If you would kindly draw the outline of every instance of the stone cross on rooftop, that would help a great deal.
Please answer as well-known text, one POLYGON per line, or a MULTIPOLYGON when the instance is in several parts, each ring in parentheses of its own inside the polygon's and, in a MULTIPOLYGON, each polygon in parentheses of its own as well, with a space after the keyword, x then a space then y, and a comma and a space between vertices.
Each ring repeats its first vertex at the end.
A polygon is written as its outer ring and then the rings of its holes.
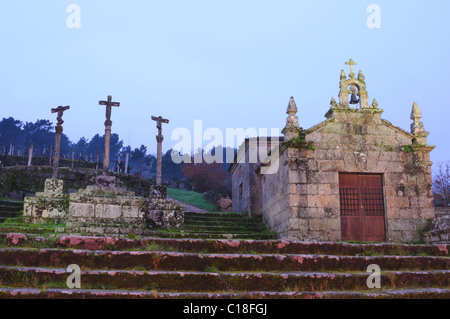
POLYGON ((156 121, 157 123, 158 134, 156 138, 157 140, 157 166, 156 181, 156 185, 161 187, 162 183, 162 143, 164 139, 163 135, 162 134, 162 125, 163 123, 168 124, 170 120, 164 119, 161 116, 159 117, 152 116, 152 120, 156 121))
POLYGON ((59 164, 60 152, 61 136, 63 129, 62 125, 64 122, 62 119, 64 112, 70 109, 70 106, 60 106, 57 108, 51 109, 52 114, 53 113, 57 113, 58 114, 57 119, 57 125, 55 129, 56 133, 55 138, 55 149, 52 174, 52 179, 56 181, 58 174, 59 164))
POLYGON ((100 105, 106 106, 106 110, 105 133, 104 155, 103 166, 104 176, 108 173, 109 169, 110 155, 110 151, 111 129, 112 123, 111 119, 111 115, 112 107, 119 107, 121 103, 117 102, 112 102, 112 96, 108 96, 108 97, 107 101, 99 101, 99 105, 100 105))

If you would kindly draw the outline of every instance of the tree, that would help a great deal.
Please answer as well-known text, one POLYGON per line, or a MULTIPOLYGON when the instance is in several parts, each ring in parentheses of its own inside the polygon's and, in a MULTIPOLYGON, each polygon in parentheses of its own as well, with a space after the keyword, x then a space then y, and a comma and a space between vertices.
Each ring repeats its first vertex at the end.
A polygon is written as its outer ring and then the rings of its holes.
POLYGON ((55 140, 55 136, 53 124, 48 120, 38 120, 34 123, 28 122, 24 125, 23 130, 24 142, 28 145, 34 144, 34 148, 36 151, 36 153, 44 152, 44 150, 48 154, 51 147, 54 146, 55 140))
POLYGON ((190 180, 194 187, 195 191, 202 193, 208 191, 213 190, 223 185, 226 180, 227 180, 228 176, 223 169, 223 164, 214 162, 212 163, 208 163, 204 161, 200 163, 194 163, 194 156, 192 156, 191 163, 183 164, 181 169, 183 174, 190 180))
MULTIPOLYGON (((172 150, 168 150, 164 156, 163 154, 162 161, 162 176, 163 180, 180 180, 184 178, 184 176, 181 170, 182 166, 179 164, 174 163, 172 159, 172 150)), ((155 175, 156 173, 156 164, 155 166, 155 175)))
MULTIPOLYGON (((111 135, 110 146, 110 159, 113 164, 116 160, 123 147, 123 141, 120 140, 119 135, 114 133, 114 134, 111 135)), ((104 140, 104 135, 103 137, 103 142, 104 140)))
POLYGON ((61 137, 60 152, 61 156, 65 155, 70 156, 71 154, 71 148, 72 144, 68 137, 63 133, 62 132, 61 137))
POLYGON ((23 123, 11 117, 7 119, 5 117, 0 123, 0 145, 5 145, 9 146, 10 144, 14 144, 18 148, 23 142, 23 138, 22 129, 23 123))
POLYGON ((147 150, 147 146, 141 145, 141 147, 136 149, 130 153, 130 158, 132 165, 130 165, 134 168, 134 172, 138 172, 140 177, 142 174, 142 167, 146 154, 147 150))
POLYGON ((437 163, 437 170, 435 170, 433 182, 433 187, 436 199, 439 205, 448 206, 450 203, 450 160, 445 163, 437 163))
POLYGON ((90 141, 88 145, 87 144, 86 152, 90 155, 88 156, 93 156, 96 161, 98 155, 99 162, 103 160, 104 148, 104 136, 101 137, 99 134, 96 134, 90 141))
POLYGON ((88 139, 87 139, 83 137, 75 144, 75 158, 79 158, 80 154, 83 159, 86 159, 87 152, 87 148, 89 143, 88 139))

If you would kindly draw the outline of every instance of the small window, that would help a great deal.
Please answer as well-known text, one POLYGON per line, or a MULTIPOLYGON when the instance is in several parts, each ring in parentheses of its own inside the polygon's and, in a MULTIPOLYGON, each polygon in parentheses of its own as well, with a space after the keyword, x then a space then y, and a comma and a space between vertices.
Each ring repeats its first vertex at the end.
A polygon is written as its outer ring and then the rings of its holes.
POLYGON ((362 135, 366 132, 364 132, 364 127, 360 125, 356 125, 355 128, 355 134, 358 135, 362 135))
POLYGON ((243 186, 242 182, 239 186, 239 200, 242 200, 243 194, 243 186))

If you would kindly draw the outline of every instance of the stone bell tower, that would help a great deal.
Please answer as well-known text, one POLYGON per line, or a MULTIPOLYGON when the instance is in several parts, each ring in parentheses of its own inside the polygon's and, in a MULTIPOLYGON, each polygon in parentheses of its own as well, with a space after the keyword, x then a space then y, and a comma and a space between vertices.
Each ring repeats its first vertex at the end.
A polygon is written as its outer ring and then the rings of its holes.
POLYGON ((349 107, 349 94, 353 94, 352 98, 353 104, 359 104, 359 108, 363 109, 376 108, 376 101, 371 105, 369 105, 368 100, 369 100, 368 93, 366 89, 365 77, 362 71, 359 71, 357 79, 352 66, 358 65, 351 59, 345 64, 350 66, 350 73, 348 79, 343 69, 341 72, 340 83, 339 103, 340 107, 349 107), (360 100, 355 100, 356 96, 358 96, 360 100))

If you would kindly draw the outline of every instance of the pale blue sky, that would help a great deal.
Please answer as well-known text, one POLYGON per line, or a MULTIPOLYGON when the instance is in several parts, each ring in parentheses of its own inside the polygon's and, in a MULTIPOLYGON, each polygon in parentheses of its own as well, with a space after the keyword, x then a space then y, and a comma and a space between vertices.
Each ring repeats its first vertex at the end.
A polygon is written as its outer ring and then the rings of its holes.
POLYGON ((43 118, 56 121, 49 108, 69 104, 73 108, 65 114, 65 132, 74 142, 83 136, 89 138, 98 133, 103 134, 104 108, 97 104, 109 95, 122 106, 112 111, 113 133, 118 133, 126 144, 137 147, 141 144, 148 145, 150 154, 156 152, 156 126, 150 119, 151 115, 162 115, 172 121, 165 129, 165 150, 176 143, 169 140, 171 131, 179 127, 193 128, 194 120, 203 120, 203 128, 283 128, 286 116, 285 112, 290 96, 294 96, 298 105, 301 126, 307 128, 324 120, 332 96, 338 98, 340 69, 348 70, 344 63, 353 57, 365 75, 370 102, 374 97, 385 111, 383 118, 409 131, 411 106, 416 100, 422 111, 425 128, 430 131, 429 142, 438 146, 432 154, 433 162, 449 160, 450 70, 450 0, 421 1, 401 0, 380 1, 372 0, 288 1, 241 0, 213 1, 172 0, 160 1, 138 0, 119 1, 94 0, 10 0, 0 2, 0 118, 12 116, 23 121, 32 121, 43 118), (381 7, 382 29, 369 29, 366 25, 368 5, 373 3, 381 7), (66 7, 73 3, 81 7, 81 29, 68 29, 66 7))

